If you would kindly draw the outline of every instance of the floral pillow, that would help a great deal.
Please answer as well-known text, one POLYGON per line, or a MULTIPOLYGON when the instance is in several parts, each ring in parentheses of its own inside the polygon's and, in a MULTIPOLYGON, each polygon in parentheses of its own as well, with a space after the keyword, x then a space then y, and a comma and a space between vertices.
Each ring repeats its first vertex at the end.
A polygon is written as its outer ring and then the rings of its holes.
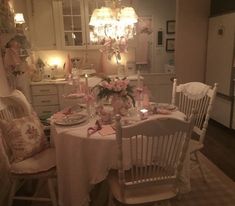
POLYGON ((4 136, 7 144, 12 154, 14 163, 15 162, 19 162, 40 152, 47 147, 48 147, 48 143, 45 136, 40 120, 34 115, 30 115, 30 116, 23 117, 18 119, 15 119, 10 122, 5 121, 1 121, 1 126, 4 132, 4 136))

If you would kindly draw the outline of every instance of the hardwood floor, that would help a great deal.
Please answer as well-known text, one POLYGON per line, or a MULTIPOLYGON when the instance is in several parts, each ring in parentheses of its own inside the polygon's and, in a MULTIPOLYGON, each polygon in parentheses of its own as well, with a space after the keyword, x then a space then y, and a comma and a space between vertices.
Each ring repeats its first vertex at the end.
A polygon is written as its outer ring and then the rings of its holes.
POLYGON ((235 181, 235 130, 231 130, 212 120, 210 120, 204 143, 204 147, 202 151, 203 154, 215 164, 228 176, 235 181))

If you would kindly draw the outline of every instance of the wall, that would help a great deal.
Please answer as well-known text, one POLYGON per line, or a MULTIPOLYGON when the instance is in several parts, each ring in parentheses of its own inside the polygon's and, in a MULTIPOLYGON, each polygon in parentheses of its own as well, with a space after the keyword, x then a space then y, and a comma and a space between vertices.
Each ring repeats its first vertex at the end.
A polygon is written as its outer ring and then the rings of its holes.
POLYGON ((175 20, 176 4, 176 0, 149 0, 145 1, 141 0, 135 0, 137 1, 133 1, 133 5, 136 9, 137 13, 140 17, 143 16, 152 16, 153 20, 152 25, 152 29, 153 31, 151 37, 151 47, 152 53, 150 59, 151 57, 151 67, 150 72, 155 73, 164 72, 164 65, 166 64, 173 59, 174 59, 174 53, 172 52, 166 52, 165 47, 165 43, 167 38, 174 38, 174 35, 167 35, 166 32, 166 21, 169 20, 175 20), (156 46, 157 40, 157 31, 159 31, 160 30, 164 31, 163 32, 163 46, 159 47, 156 46))
POLYGON ((210 0, 177 0, 176 15, 176 43, 175 47, 176 49, 175 58, 176 74, 180 82, 199 81, 204 82, 205 78, 206 60, 207 30, 208 32, 208 19, 210 12, 210 0))

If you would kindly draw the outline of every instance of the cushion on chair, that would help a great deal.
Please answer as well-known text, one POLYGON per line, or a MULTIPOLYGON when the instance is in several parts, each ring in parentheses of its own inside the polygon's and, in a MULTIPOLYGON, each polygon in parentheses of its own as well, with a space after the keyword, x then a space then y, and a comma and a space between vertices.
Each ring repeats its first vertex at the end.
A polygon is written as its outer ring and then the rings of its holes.
POLYGON ((198 141, 196 140, 191 139, 189 145, 190 153, 192 153, 199 150, 203 148, 204 145, 198 141))
POLYGON ((41 124, 39 119, 34 115, 30 115, 25 117, 14 119, 13 120, 9 122, 2 120, 0 121, 0 125, 2 128, 6 142, 12 153, 13 159, 14 162, 18 162, 23 160, 36 154, 44 149, 48 147, 48 143, 44 134, 43 128, 41 124))
POLYGON ((55 149, 53 148, 48 148, 31 157, 19 162, 11 164, 11 166, 10 171, 15 174, 33 174, 47 171, 51 169, 56 166, 55 149))

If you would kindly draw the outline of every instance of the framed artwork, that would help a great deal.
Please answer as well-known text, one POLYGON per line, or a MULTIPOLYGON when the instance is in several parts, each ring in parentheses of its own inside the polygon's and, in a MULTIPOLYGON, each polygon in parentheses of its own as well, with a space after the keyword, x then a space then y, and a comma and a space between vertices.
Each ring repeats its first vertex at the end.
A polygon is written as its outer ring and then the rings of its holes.
POLYGON ((170 20, 168 21, 167 22, 166 28, 167 34, 175 34, 175 20, 170 20))
POLYGON ((170 39, 166 39, 166 51, 169 52, 174 52, 175 50, 175 39, 173 38, 168 38, 170 39))

